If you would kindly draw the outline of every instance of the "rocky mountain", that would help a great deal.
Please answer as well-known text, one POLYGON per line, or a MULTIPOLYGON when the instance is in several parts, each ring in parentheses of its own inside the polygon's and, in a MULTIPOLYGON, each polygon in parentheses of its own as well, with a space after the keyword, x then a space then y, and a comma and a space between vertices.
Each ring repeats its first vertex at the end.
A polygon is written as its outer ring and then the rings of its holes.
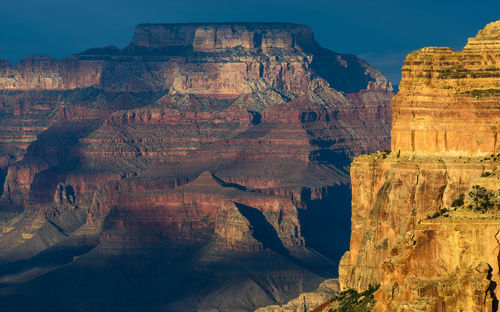
POLYGON ((302 292, 315 289, 322 280, 336 275, 338 261, 348 242, 350 188, 348 166, 354 155, 388 149, 392 86, 374 67, 352 55, 338 54, 319 46, 308 26, 276 23, 236 23, 228 24, 139 24, 129 45, 122 50, 115 47, 96 48, 58 60, 43 55, 31 56, 14 65, 7 61, 0 62, 0 238, 0 306, 2 310, 127 311, 223 311, 250 310, 264 305, 285 303, 302 292))
POLYGON ((402 80, 392 104, 392 152, 358 156, 351 165, 352 197, 352 221, 350 249, 342 258, 339 271, 339 281, 342 289, 352 288, 362 292, 372 286, 381 285, 374 296, 377 301, 374 311, 498 311, 499 258, 500 148, 497 138, 500 127, 500 20, 489 24, 468 42, 463 51, 434 47, 421 49, 407 56, 402 69, 402 80))

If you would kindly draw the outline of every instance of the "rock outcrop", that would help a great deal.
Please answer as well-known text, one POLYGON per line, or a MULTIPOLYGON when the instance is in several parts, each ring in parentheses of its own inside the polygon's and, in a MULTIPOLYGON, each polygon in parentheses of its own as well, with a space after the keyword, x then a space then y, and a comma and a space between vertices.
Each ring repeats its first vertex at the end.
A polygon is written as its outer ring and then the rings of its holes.
POLYGON ((137 26, 132 40, 129 47, 162 48, 180 48, 191 49, 197 52, 223 52, 227 50, 240 47, 247 50, 260 50, 267 52, 274 49, 283 50, 306 49, 315 45, 313 34, 308 26, 278 23, 234 23, 230 24, 218 23, 211 24, 142 24, 137 26))
POLYGON ((392 152, 358 156, 351 165, 352 193, 352 220, 350 249, 342 258, 339 270, 339 281, 342 289, 367 290, 370 286, 381 285, 375 295, 377 302, 374 311, 497 311, 498 305, 496 285, 499 281, 498 212, 498 165, 500 144, 496 141, 499 124, 500 80, 498 61, 500 39, 499 34, 500 20, 488 25, 460 51, 443 48, 425 48, 408 55, 403 67, 400 89, 393 102, 392 152))
POLYGON ((305 312, 312 311, 316 308, 334 297, 339 291, 338 279, 328 279, 321 283, 319 287, 315 291, 307 293, 303 293, 298 297, 281 306, 277 305, 273 305, 257 309, 255 312, 305 312))
POLYGON ((402 78, 398 93, 394 99, 392 111, 393 121, 391 134, 392 140, 392 150, 420 154, 445 154, 471 156, 487 155, 498 152, 497 136, 500 118, 498 108, 499 83, 498 56, 498 25, 491 23, 474 38, 471 38, 462 51, 455 51, 449 48, 430 47, 419 50, 408 55, 402 69, 402 78))
MULTIPOLYGON (((52 311, 81 306, 81 310, 105 310, 108 306, 121 310, 251 310, 264 305, 285 303, 303 291, 315 290, 321 280, 335 276, 338 259, 347 246, 349 162, 355 155, 389 148, 390 110, 393 87, 379 71, 353 55, 339 54, 320 47, 308 26, 276 23, 238 23, 230 24, 152 24, 138 25, 131 43, 125 48, 108 47, 92 49, 60 60, 34 55, 14 65, 0 61, 0 206, 2 232, 0 236, 0 263, 16 264, 15 278, 25 281, 19 284, 6 283, 9 291, 0 292, 0 309, 42 309, 17 300, 17 294, 29 296, 52 311), (80 276, 79 284, 60 283, 51 292, 43 284, 54 279, 68 281, 67 276, 80 276), (330 243, 331 236, 338 236, 338 242, 330 243)), ((11 272, 0 270, 0 279, 11 272)))

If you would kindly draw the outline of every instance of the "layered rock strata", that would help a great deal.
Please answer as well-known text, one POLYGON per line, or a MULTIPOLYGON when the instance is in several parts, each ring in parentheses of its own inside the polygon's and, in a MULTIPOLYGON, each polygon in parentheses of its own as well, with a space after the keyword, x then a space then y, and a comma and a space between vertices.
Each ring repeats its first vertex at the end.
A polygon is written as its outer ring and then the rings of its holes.
POLYGON ((455 51, 449 48, 431 47, 416 51, 407 56, 402 69, 402 78, 398 93, 394 99, 392 111, 393 121, 391 135, 392 139, 391 150, 421 154, 445 154, 471 156, 487 155, 498 152, 499 144, 497 140, 499 120, 498 95, 500 91, 498 61, 498 25, 493 23, 486 26, 475 38, 471 38, 462 51, 455 51))
POLYGON ((94 48, 58 61, 47 56, 31 56, 16 64, 0 62, 0 163, 1 201, 0 263, 7 265, 0 275, 25 282, 4 284, 7 290, 0 292, 0 309, 33 310, 33 306, 18 300, 17 294, 29 296, 49 310, 61 310, 77 306, 84 310, 104 310, 109 306, 124 310, 250 310, 266 304, 284 304, 300 292, 315 289, 321 280, 335 275, 338 258, 348 242, 344 229, 348 222, 349 161, 356 155, 388 148, 392 86, 374 67, 352 55, 339 54, 320 47, 308 26, 274 23, 237 23, 233 24, 150 24, 137 26, 132 42, 122 50, 114 47, 94 48), (68 275, 81 277, 78 285, 59 284, 50 293, 43 285, 53 279, 66 280, 68 275), (339 237, 336 244, 327 243, 332 235, 339 237))
POLYGON ((497 67, 500 37, 500 22, 493 22, 485 27, 475 38, 471 38, 462 52, 444 48, 425 48, 409 55, 404 63, 400 90, 393 102, 392 152, 358 156, 351 165, 352 193, 352 218, 350 250, 344 254, 339 267, 339 281, 342 289, 350 288, 365 290, 372 286, 381 285, 375 296, 377 303, 374 311, 497 311, 498 305, 496 285, 499 281, 498 244, 498 150, 497 133, 499 124, 500 80, 497 67))

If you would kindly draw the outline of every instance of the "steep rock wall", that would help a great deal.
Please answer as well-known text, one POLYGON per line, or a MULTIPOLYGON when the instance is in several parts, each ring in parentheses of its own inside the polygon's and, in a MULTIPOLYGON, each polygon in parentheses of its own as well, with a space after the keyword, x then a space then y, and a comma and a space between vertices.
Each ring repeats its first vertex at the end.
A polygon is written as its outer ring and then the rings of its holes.
POLYGON ((424 48, 408 56, 403 67, 400 89, 393 102, 392 152, 361 156, 355 159, 350 170, 353 188, 351 238, 350 250, 344 254, 339 267, 339 281, 342 289, 350 288, 365 290, 372 286, 381 285, 375 296, 377 303, 373 311, 498 311, 497 287, 499 267, 498 226, 498 150, 497 133, 499 124, 500 80, 497 67, 500 37, 500 21, 489 24, 474 37, 461 52, 446 48, 424 48))
POLYGON ((424 154, 481 155, 487 155, 498 152, 500 144, 497 140, 500 117, 498 107, 500 69, 498 67, 498 21, 489 25, 474 38, 470 39, 466 47, 461 51, 455 51, 449 48, 424 48, 408 55, 402 69, 402 78, 398 93, 393 100, 392 150, 397 151, 424 154))

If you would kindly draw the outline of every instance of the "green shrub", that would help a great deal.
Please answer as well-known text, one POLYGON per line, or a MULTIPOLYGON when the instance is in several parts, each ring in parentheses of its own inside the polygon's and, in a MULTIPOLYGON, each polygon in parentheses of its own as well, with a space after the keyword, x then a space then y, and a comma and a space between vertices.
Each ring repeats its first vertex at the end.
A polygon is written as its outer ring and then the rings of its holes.
POLYGON ((452 202, 451 206, 454 207, 460 207, 464 205, 464 200, 465 196, 464 194, 460 194, 458 199, 456 199, 452 202))
POLYGON ((467 195, 468 196, 467 201, 468 203, 467 208, 478 212, 484 213, 491 210, 500 208, 498 204, 494 202, 495 194, 489 190, 484 187, 478 185, 474 185, 467 195))
POLYGON ((369 289, 363 292, 359 293, 353 289, 349 289, 340 293, 332 299, 332 303, 337 303, 335 308, 330 309, 329 312, 368 312, 372 310, 375 304, 373 293, 380 287, 378 286, 372 286, 370 285, 369 289))
POLYGON ((466 94, 472 97, 479 98, 496 96, 500 96, 500 89, 488 89, 484 90, 480 89, 476 89, 472 90, 466 91, 463 93, 466 94))
POLYGON ((446 212, 447 214, 448 210, 449 209, 444 208, 440 209, 437 213, 436 211, 432 216, 428 216, 427 219, 433 219, 445 214, 446 212))

